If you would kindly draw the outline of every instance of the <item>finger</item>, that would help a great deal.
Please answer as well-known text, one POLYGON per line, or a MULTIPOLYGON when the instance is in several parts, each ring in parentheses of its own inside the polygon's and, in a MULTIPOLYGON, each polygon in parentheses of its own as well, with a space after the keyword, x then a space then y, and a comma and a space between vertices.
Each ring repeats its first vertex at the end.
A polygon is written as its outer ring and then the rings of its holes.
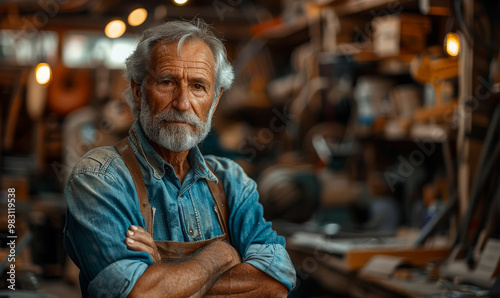
POLYGON ((139 251, 148 253, 152 257, 154 262, 156 263, 160 263, 161 262, 161 258, 157 251, 156 251, 151 247, 142 243, 132 240, 134 239, 126 238, 125 242, 129 250, 139 251))
POLYGON ((129 230, 131 230, 135 232, 141 232, 148 233, 140 226, 134 225, 130 225, 129 230))
POLYGON ((150 234, 141 227, 139 226, 131 225, 128 231, 131 231, 126 235, 135 235, 141 237, 150 238, 151 241, 154 241, 150 234))
POLYGON ((147 245, 151 247, 154 247, 155 245, 154 240, 149 233, 145 232, 128 230, 125 235, 129 238, 147 245))
POLYGON ((125 241, 126 244, 128 249, 135 251, 140 251, 148 253, 151 255, 153 255, 153 248, 145 244, 138 241, 136 241, 128 237, 127 237, 125 241))

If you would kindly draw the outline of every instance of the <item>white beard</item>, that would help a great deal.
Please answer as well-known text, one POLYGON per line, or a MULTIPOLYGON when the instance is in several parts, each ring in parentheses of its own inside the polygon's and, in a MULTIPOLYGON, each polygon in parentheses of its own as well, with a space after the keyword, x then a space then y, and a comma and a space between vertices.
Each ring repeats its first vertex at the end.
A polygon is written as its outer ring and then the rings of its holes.
POLYGON ((162 111, 156 115, 152 116, 150 107, 146 99, 142 99, 141 104, 141 109, 138 118, 141 125, 147 137, 154 142, 168 150, 175 152, 179 152, 191 149, 204 140, 210 131, 212 119, 213 110, 215 106, 215 100, 210 109, 206 122, 201 121, 196 115, 188 112, 183 112, 173 109, 162 111), (171 121, 184 122, 188 124, 169 124, 164 127, 164 121, 171 121))

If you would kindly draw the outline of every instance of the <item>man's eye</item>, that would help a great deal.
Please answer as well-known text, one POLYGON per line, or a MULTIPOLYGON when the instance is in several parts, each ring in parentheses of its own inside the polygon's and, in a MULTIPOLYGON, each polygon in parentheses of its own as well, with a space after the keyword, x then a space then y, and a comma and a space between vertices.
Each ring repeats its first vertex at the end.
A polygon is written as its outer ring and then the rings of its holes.
POLYGON ((161 83, 164 85, 171 85, 172 83, 172 81, 170 80, 163 80, 161 83))
POLYGON ((203 85, 199 84, 196 84, 193 86, 197 89, 205 89, 203 85))

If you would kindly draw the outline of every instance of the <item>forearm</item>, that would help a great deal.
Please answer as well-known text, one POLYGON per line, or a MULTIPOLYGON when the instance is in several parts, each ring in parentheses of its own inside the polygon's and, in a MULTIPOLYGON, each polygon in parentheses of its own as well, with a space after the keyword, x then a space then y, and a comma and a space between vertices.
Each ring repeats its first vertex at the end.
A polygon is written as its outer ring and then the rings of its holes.
POLYGON ((202 297, 222 275, 236 264, 240 260, 235 260, 234 256, 221 253, 220 249, 221 241, 216 241, 194 255, 181 262, 164 263, 150 266, 137 281, 129 297, 202 297))
POLYGON ((288 292, 287 288, 281 283, 255 267, 248 263, 242 263, 233 267, 224 273, 220 278, 210 289, 207 294, 207 297, 229 296, 236 297, 246 297, 250 296, 255 297, 286 297, 288 292))

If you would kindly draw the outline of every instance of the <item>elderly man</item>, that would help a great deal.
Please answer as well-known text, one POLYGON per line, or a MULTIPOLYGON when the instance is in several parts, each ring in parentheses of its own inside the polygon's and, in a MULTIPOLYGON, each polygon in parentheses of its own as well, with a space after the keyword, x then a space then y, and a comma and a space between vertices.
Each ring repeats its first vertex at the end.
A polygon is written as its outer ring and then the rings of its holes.
POLYGON ((80 283, 83 296, 116 297, 176 297, 222 295, 269 297, 284 296, 295 286, 295 272, 284 246, 284 239, 273 231, 270 223, 264 220, 255 182, 248 178, 239 166, 228 159, 212 156, 203 156, 197 146, 210 131, 212 117, 223 91, 229 89, 234 76, 223 45, 202 20, 190 22, 172 21, 145 31, 135 51, 126 61, 126 75, 131 85, 126 94, 133 112, 139 118, 129 131, 129 137, 114 147, 102 147, 90 151, 77 163, 66 185, 67 217, 65 229, 65 247, 69 255, 80 269, 80 283))

